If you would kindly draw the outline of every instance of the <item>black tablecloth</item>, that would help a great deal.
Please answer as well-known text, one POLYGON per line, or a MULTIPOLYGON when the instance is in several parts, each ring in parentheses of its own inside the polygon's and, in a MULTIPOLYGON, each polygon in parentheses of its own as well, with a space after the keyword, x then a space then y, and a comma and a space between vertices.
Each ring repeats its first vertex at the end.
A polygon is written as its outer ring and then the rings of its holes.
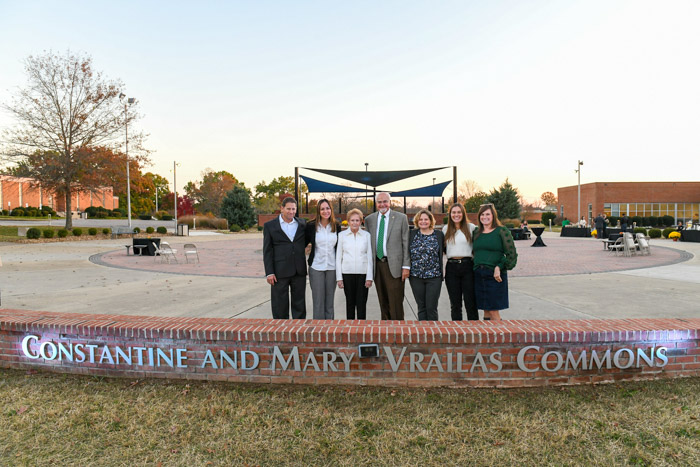
POLYGON ((546 246, 541 238, 541 236, 544 231, 544 227, 535 227, 531 228, 531 230, 536 236, 537 237, 535 241, 531 246, 536 247, 544 247, 546 246))
POLYGON ((682 230, 680 231, 681 237, 681 241, 694 242, 700 242, 700 230, 682 230))
POLYGON ((591 228, 573 227, 563 227, 560 236, 563 237, 591 237, 591 228))
POLYGON ((513 237, 514 240, 520 240, 525 238, 522 234, 523 230, 522 228, 509 228, 510 232, 513 237))
MULTIPOLYGON (((141 248, 141 255, 155 256, 155 246, 160 247, 160 238, 133 238, 133 246, 145 246, 148 248, 141 248)), ((138 249, 134 248, 134 253, 138 254, 137 250, 138 249)))

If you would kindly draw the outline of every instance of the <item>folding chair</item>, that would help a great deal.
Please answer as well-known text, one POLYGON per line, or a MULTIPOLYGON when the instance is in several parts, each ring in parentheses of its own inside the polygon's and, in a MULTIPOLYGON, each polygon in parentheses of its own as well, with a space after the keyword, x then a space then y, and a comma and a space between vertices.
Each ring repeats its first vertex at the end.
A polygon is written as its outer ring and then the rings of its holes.
POLYGON ((184 244, 184 252, 186 260, 186 263, 189 263, 189 256, 193 256, 193 262, 195 257, 198 264, 200 261, 197 248, 195 244, 188 243, 190 244, 184 244))

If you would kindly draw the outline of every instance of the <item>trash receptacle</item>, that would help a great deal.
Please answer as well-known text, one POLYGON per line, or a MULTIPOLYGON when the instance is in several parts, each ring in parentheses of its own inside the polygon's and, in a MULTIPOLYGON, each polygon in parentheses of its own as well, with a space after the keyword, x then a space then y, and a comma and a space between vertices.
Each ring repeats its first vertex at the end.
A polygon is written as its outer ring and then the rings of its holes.
POLYGON ((80 214, 80 218, 83 219, 88 219, 88 214, 87 212, 83 212, 80 214))
POLYGON ((189 236, 189 228, 188 224, 178 224, 177 227, 177 236, 189 236))

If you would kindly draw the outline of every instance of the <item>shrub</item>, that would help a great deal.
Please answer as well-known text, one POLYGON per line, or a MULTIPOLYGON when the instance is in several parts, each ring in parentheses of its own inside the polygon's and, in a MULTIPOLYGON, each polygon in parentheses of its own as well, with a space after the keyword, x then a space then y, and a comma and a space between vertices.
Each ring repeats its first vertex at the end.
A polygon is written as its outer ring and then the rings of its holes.
POLYGON ((15 217, 24 216, 25 214, 25 213, 24 209, 20 208, 16 208, 12 210, 11 215, 11 216, 15 217))
POLYGON ((150 226, 146 228, 146 233, 150 234, 154 232, 156 230, 152 227, 150 226))
POLYGON ((64 229, 61 229, 57 231, 57 235, 59 238, 63 238, 67 237, 68 233, 68 230, 64 229))
POLYGON ((72 232, 74 236, 81 236, 83 232, 81 228, 73 228, 72 232))
POLYGON ((104 228, 103 227, 102 232, 105 235, 109 235, 111 232, 112 231, 108 228, 104 228))
POLYGON ((97 211, 95 217, 98 218, 103 219, 108 217, 110 213, 105 210, 105 211, 97 211))
POLYGON ((139 227, 134 227, 133 229, 134 233, 138 234, 139 232, 140 234, 141 230, 139 227))
POLYGON ((515 224, 511 222, 508 222, 504 224, 505 227, 511 229, 515 228, 515 224))
POLYGON ((448 216, 444 216, 443 219, 443 225, 447 225, 448 223, 448 216))
POLYGON ((152 218, 152 216, 150 215, 143 214, 138 216, 140 220, 151 220, 152 218))
POLYGON ((7 216, 9 213, 9 211, 5 209, 1 209, 3 210, 1 212, 3 216, 7 216))
POLYGON ((653 227, 659 226, 659 221, 660 221, 659 217, 655 216, 650 216, 649 219, 649 224, 652 228, 653 227))
POLYGON ((617 226, 619 221, 620 221, 620 217, 614 216, 610 216, 608 217, 609 223, 609 227, 614 228, 617 226))
POLYGON ((245 231, 248 231, 250 228, 251 227, 247 224, 246 223, 243 227, 244 232, 245 231))
POLYGON ((191 230, 194 228, 196 218, 196 227, 199 229, 207 229, 226 230, 228 227, 228 223, 226 219, 213 217, 213 215, 209 216, 204 216, 198 215, 196 216, 189 215, 178 218, 178 224, 187 224, 191 230))
POLYGON ((238 232, 242 229, 241 228, 240 226, 236 224, 232 224, 230 227, 230 231, 233 232, 238 232))
POLYGON ((91 206, 84 210, 85 213, 87 213, 89 217, 96 217, 97 211, 98 211, 97 207, 91 206))
POLYGON ((675 221, 674 217, 669 215, 665 215, 661 217, 661 225, 666 226, 670 226, 674 225, 674 221, 675 221))
POLYGON ((226 219, 229 225, 235 224, 242 225, 251 225, 255 223, 256 216, 251 200, 252 196, 250 190, 239 184, 235 184, 231 190, 227 192, 221 204, 220 212, 222 217, 226 219))
POLYGON ((553 224, 557 216, 555 212, 544 212, 541 217, 542 225, 543 223, 546 227, 547 226, 549 225, 549 221, 552 220, 553 224))
POLYGON ((55 233, 53 229, 45 229, 43 232, 44 239, 45 238, 53 238, 55 233))
POLYGON ((634 234, 641 233, 646 236, 647 234, 647 229, 646 229, 642 227, 637 227, 633 229, 634 234))
POLYGON ((41 230, 33 227, 33 228, 28 229, 26 233, 26 237, 29 239, 39 239, 41 236, 41 230))
POLYGON ((158 234, 166 234, 167 232, 167 228, 163 226, 158 226, 156 230, 158 234))
POLYGON ((163 215, 161 220, 166 221, 170 221, 174 219, 174 216, 170 215, 163 215))
POLYGON ((96 229, 98 228, 89 228, 88 230, 88 234, 92 236, 98 235, 97 234, 98 230, 96 229))
POLYGON ((52 216, 56 216, 57 212, 50 207, 48 206, 42 206, 41 211, 46 215, 51 214, 52 216))
POLYGON ((161 210, 159 211, 157 211, 154 216, 156 219, 161 220, 163 219, 163 216, 167 216, 169 212, 161 210))
POLYGON ((507 227, 510 228, 518 228, 522 225, 521 224, 520 220, 516 219, 501 219, 502 224, 507 227))
POLYGON ((258 232, 259 231, 263 231, 263 226, 259 225, 257 227, 258 232))
POLYGON ((632 219, 630 220, 634 223, 632 224, 636 224, 636 226, 641 227, 643 223, 643 217, 641 216, 634 216, 630 218, 632 219))
POLYGON ((108 213, 109 217, 116 218, 122 217, 120 212, 118 211, 113 211, 108 213))
POLYGON ((668 227, 670 228, 665 228, 662 232, 662 236, 665 238, 669 238, 669 234, 672 232, 677 231, 673 228, 668 227))
POLYGON ((656 239, 661 238, 662 232, 661 230, 656 228, 651 228, 648 233, 650 238, 654 238, 656 239))

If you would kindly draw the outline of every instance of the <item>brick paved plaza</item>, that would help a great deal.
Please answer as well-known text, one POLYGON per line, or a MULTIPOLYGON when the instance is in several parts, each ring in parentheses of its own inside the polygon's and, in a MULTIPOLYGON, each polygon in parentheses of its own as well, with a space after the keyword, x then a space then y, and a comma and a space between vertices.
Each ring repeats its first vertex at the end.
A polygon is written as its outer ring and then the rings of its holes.
MULTIPOLYGON (((3 266, 0 270, 0 288, 3 308, 67 312, 138 315, 244 318, 270 318, 269 287, 263 279, 262 253, 262 235, 258 232, 234 235, 213 235, 169 238, 171 245, 178 250, 179 264, 157 264, 152 257, 127 256, 124 245, 130 243, 130 239, 32 244, 1 244, 0 250, 3 266), (185 242, 196 243, 200 252, 201 264, 185 264, 182 247, 185 242)), ((548 248, 530 248, 532 241, 517 241, 519 260, 510 280, 510 308, 504 312, 505 319, 578 319, 640 317, 698 317, 700 298, 700 244, 652 240, 652 256, 626 258, 603 251, 602 244, 596 239, 559 238, 555 233, 545 233, 543 238, 548 248)), ((369 292, 368 319, 379 319, 379 311, 375 290, 369 292)), ((444 287, 439 304, 440 320, 449 320, 449 301, 444 287)), ((406 319, 415 319, 415 305, 410 288, 406 285, 406 319)), ((335 300, 336 318, 345 318, 344 294, 338 289, 335 300)), ((307 311, 311 309, 310 290, 307 286, 307 311)))

